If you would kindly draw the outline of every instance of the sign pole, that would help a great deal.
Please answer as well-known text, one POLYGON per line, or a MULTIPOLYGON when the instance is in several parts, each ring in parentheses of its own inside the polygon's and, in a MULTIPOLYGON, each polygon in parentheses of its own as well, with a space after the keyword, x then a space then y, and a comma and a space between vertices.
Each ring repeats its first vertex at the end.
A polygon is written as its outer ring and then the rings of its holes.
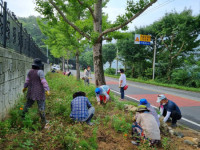
POLYGON ((155 37, 154 49, 153 62, 153 74, 152 78, 154 81, 155 75, 155 66, 156 52, 156 43, 157 37, 155 37))

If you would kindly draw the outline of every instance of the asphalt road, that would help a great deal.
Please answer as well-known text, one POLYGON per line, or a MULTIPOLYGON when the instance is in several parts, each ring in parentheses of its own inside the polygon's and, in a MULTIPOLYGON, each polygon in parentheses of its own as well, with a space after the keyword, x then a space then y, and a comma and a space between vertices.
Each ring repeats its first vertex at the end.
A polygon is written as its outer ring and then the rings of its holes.
MULTIPOLYGON (((159 104, 157 102, 156 104, 157 95, 160 94, 165 94, 165 96, 169 99, 173 101, 178 105, 180 109, 182 114, 182 119, 177 122, 188 127, 195 130, 200 131, 200 116, 199 118, 200 112, 200 93, 195 92, 191 92, 177 89, 158 86, 147 84, 130 81, 127 81, 128 88, 125 92, 125 99, 132 101, 134 101, 138 103, 141 98, 146 98, 151 104, 157 108, 158 108, 159 104)), ((118 85, 118 79, 109 77, 106 77, 106 83, 111 89, 111 91, 118 95, 120 95, 118 85)), ((76 75, 76 71, 74 69, 71 74, 76 75)), ((94 84, 94 76, 92 73, 92 81, 94 84)), ((83 75, 83 73, 81 73, 81 78, 83 75)))

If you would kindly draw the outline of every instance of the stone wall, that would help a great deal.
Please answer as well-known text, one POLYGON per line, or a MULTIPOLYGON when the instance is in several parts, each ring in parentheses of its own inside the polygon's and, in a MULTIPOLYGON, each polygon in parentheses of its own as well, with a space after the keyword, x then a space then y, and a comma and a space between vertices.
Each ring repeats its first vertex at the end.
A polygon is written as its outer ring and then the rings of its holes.
MULTIPOLYGON (((6 49, 0 47, 0 120, 4 118, 8 112, 10 108, 12 108, 16 103, 22 93, 22 91, 26 76, 31 67, 33 60, 33 59, 17 53, 15 51, 6 49)), ((50 70, 50 65, 46 63, 44 67, 46 69, 44 70, 45 74, 50 70)))

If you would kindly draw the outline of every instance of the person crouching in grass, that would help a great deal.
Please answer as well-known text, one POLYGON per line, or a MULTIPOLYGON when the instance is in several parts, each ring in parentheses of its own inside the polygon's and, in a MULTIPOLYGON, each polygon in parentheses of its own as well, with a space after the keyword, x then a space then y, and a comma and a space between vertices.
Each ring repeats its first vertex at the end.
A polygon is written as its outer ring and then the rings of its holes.
POLYGON ((132 141, 132 144, 136 145, 143 144, 139 142, 141 142, 144 138, 144 141, 148 141, 150 146, 152 146, 160 143, 161 136, 160 135, 160 130, 155 118, 149 111, 146 106, 142 105, 141 104, 138 108, 135 119, 136 121, 133 123, 132 128, 132 133, 133 137, 135 137, 137 141, 132 141))
POLYGON ((73 94, 73 99, 71 103, 71 110, 70 119, 71 117, 74 121, 81 122, 85 122, 89 125, 93 125, 93 122, 92 124, 91 120, 94 114, 95 110, 94 106, 93 108, 92 106, 88 99, 89 98, 87 98, 85 93, 81 91, 77 92, 73 94))

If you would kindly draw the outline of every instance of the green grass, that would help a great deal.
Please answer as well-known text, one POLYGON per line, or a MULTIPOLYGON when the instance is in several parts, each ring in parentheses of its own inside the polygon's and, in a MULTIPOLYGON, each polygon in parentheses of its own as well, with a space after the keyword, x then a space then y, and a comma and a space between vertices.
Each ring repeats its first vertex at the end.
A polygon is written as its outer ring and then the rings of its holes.
MULTIPOLYGON (((147 80, 137 79, 131 78, 127 78, 127 80, 136 82, 150 84, 160 86, 173 88, 178 89, 189 91, 196 92, 200 92, 200 88, 195 88, 182 86, 174 84, 172 84, 160 83, 153 80, 149 80, 145 81, 147 80)), ((110 77, 115 78, 119 78, 120 75, 112 75, 106 74, 104 75, 110 77)))
MULTIPOLYGON (((88 150, 105 149, 135 149, 138 147, 131 145, 131 129, 132 119, 134 114, 130 112, 124 111, 124 104, 137 105, 136 103, 127 101, 118 101, 119 97, 115 96, 111 91, 110 95, 111 101, 104 105, 98 106, 96 101, 95 92, 95 85, 84 86, 83 80, 77 82, 73 76, 69 77, 64 76, 58 73, 48 73, 46 78, 50 87, 51 94, 46 101, 46 116, 49 121, 50 129, 43 129, 38 112, 36 102, 26 115, 24 121, 21 117, 22 111, 21 109, 26 101, 24 95, 10 112, 9 117, 2 121, 0 121, 0 149, 31 149, 38 150, 42 149, 46 150, 63 149, 69 150, 76 149, 88 150), (73 93, 78 91, 84 91, 91 103, 95 108, 95 114, 91 121, 96 124, 93 126, 89 126, 85 123, 82 124, 72 121, 69 116, 71 110, 70 105, 73 93)), ((163 146, 165 146, 167 141, 164 141, 163 146)))

